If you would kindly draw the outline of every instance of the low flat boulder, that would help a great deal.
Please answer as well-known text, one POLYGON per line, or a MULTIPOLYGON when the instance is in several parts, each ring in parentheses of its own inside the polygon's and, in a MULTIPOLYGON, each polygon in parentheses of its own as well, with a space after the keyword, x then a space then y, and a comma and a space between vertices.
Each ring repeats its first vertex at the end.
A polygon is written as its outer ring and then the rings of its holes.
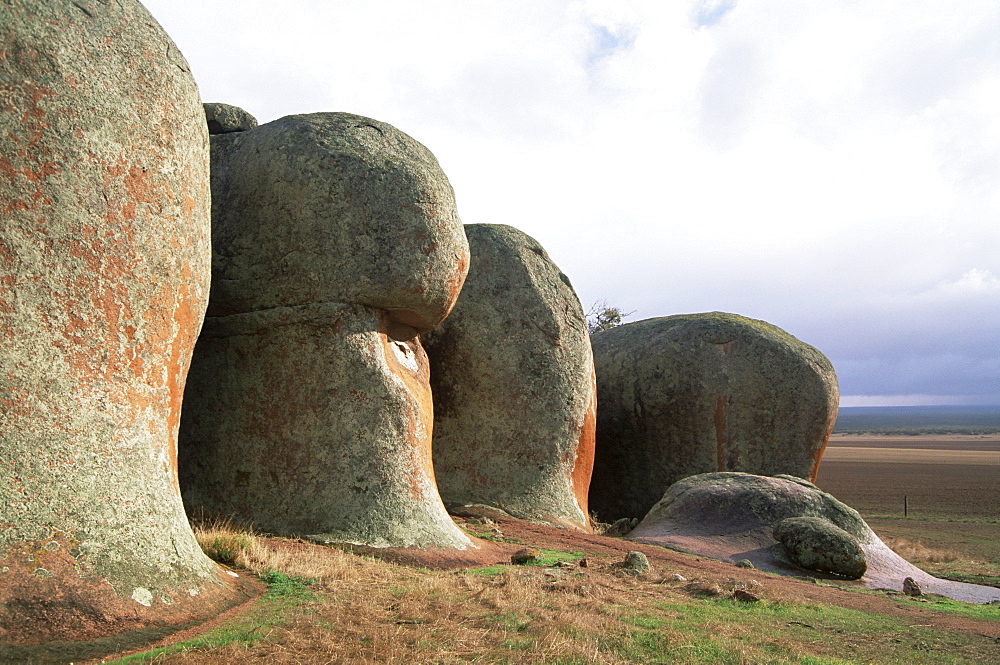
POLYGON ((921 570, 898 555, 882 542, 856 511, 806 480, 789 476, 768 477, 736 472, 720 472, 691 476, 673 484, 638 526, 625 537, 634 541, 734 562, 747 559, 758 569, 786 575, 838 579, 844 577, 797 565, 786 549, 775 537, 775 527, 787 520, 806 517, 815 518, 843 532, 839 537, 855 539, 863 552, 868 566, 856 584, 869 588, 902 590, 903 581, 909 577, 917 581, 925 593, 935 593, 968 602, 987 603, 1000 598, 1000 589, 939 579, 921 570))
POLYGON ((839 386, 831 363, 820 351, 771 324, 733 314, 714 312, 664 317, 629 323, 595 334, 592 339, 600 407, 596 436, 595 463, 590 493, 590 506, 603 521, 644 516, 671 484, 689 475, 719 471, 732 471, 766 475, 789 474, 813 480, 838 413, 839 386))

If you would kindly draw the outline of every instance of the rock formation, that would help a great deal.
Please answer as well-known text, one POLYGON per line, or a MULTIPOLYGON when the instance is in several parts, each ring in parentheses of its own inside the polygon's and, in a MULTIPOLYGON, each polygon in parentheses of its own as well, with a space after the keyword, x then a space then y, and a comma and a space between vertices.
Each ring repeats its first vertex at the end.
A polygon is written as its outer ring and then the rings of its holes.
POLYGON ((642 517, 671 484, 689 475, 714 471, 738 471, 767 475, 784 473, 814 479, 837 414, 839 394, 834 368, 821 352, 768 323, 721 312, 664 317, 626 324, 592 336, 600 402, 594 475, 590 495, 591 508, 605 521, 623 517, 642 517))
POLYGON ((270 532, 379 547, 467 547, 472 543, 448 517, 436 488, 430 450, 433 419, 427 360, 417 334, 435 326, 451 311, 468 269, 468 248, 449 183, 429 150, 386 123, 339 112, 286 117, 248 131, 212 136, 213 282, 208 317, 193 360, 181 430, 181 484, 189 509, 233 517, 270 532))
MULTIPOLYGON (((101 655, 92 641, 108 634, 181 624, 217 613, 244 597, 225 574, 201 552, 188 525, 176 482, 176 437, 186 373, 205 309, 209 284, 209 159, 204 117, 196 87, 181 54, 150 15, 134 0, 111 3, 12 0, 3 4, 0 38, 0 271, 0 397, 4 409, 0 433, 0 662, 45 661, 46 644, 60 640, 60 663, 84 653, 101 655)), ((108 651, 129 641, 117 637, 108 651)))
POLYGON ((579 528, 588 528, 587 493, 593 461, 594 418, 596 408, 592 358, 583 310, 569 281, 534 239, 506 225, 466 225, 471 255, 471 269, 454 311, 440 327, 423 337, 431 363, 435 415, 434 434, 434 465, 441 493, 447 504, 485 504, 503 509, 514 516, 579 528))
POLYGON ((1000 598, 1000 589, 938 579, 912 565, 888 548, 868 526, 857 512, 804 479, 787 476, 767 477, 735 472, 722 472, 690 476, 672 485, 627 539, 735 562, 746 559, 761 570, 789 575, 807 574, 817 577, 829 577, 831 559, 839 566, 853 558, 855 567, 841 569, 840 574, 863 573, 860 584, 869 588, 899 588, 901 579, 912 577, 927 591, 970 602, 986 603, 1000 598), (782 536, 783 544, 774 537, 780 524, 782 531, 798 530, 796 552, 790 552, 787 546, 793 539, 782 536), (833 546, 813 529, 793 529, 804 524, 821 525, 823 532, 836 534, 833 546), (863 554, 818 556, 852 548, 849 543, 856 543, 863 554), (860 560, 866 561, 867 569, 861 569, 860 560))
POLYGON ((213 135, 245 131, 258 127, 258 120, 246 111, 238 107, 221 103, 204 103, 203 106, 208 127, 209 133, 213 135))
POLYGON ((826 519, 813 516, 788 517, 775 525, 773 532, 774 539, 782 545, 785 553, 791 562, 805 569, 831 573, 853 579, 860 579, 866 571, 867 563, 864 551, 855 537, 826 519))

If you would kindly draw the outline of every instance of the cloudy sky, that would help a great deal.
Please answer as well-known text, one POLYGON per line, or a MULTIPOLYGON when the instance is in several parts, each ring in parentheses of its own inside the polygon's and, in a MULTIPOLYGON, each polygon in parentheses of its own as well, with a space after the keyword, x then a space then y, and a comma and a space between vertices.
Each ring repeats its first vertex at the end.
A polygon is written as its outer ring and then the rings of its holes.
POLYGON ((805 2, 798 0, 297 0, 244 2, 143 0, 188 58, 205 100, 245 107, 263 123, 288 114, 344 110, 389 122, 430 147, 454 185, 464 223, 510 223, 538 239, 574 284, 585 308, 602 299, 633 313, 631 320, 718 309, 770 321, 825 352, 837 368, 844 405, 936 403, 1000 404, 1000 2, 881 0, 805 2))

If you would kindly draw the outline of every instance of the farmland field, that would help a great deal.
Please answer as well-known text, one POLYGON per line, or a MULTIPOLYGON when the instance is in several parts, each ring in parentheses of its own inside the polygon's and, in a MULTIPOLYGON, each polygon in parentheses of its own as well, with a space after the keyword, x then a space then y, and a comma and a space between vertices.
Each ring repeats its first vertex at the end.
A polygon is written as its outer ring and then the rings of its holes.
MULTIPOLYGON (((907 538, 934 547, 958 550, 965 560, 979 562, 966 570, 994 577, 1000 576, 1000 435, 859 436, 834 435, 824 455, 816 483, 820 487, 859 511, 882 538, 907 538), (904 496, 908 513, 904 518, 904 496)), ((935 574, 948 573, 948 565, 921 565, 935 574)))
POLYGON ((1000 522, 1000 436, 981 437, 941 436, 865 437, 837 436, 832 438, 821 463, 817 484, 867 517, 903 517, 904 495, 907 500, 909 517, 1000 522))

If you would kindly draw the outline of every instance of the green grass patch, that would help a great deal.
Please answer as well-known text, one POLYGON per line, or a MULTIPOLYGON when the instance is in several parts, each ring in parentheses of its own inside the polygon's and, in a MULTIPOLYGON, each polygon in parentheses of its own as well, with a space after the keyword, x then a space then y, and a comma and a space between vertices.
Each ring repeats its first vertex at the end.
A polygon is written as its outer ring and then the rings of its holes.
POLYGON ((909 603, 919 602, 921 606, 932 610, 960 616, 974 620, 994 622, 1000 622, 1000 605, 988 604, 968 603, 941 596, 931 595, 920 599, 902 598, 896 602, 909 603))
POLYGON ((581 552, 569 552, 547 549, 538 549, 539 557, 533 562, 521 565, 505 564, 496 564, 484 567, 467 569, 468 574, 480 576, 493 576, 519 568, 525 568, 552 567, 561 562, 574 563, 585 557, 581 552))
MULTIPOLYGON (((634 628, 630 638, 635 646, 635 630, 669 631, 681 638, 660 646, 669 660, 652 659, 647 662, 790 663, 833 663, 856 662, 887 663, 969 663, 962 652, 980 653, 985 644, 980 636, 917 625, 905 619, 834 606, 787 604, 767 601, 751 604, 741 603, 727 599, 714 599, 693 603, 675 602, 654 604, 664 615, 647 614, 634 616, 627 620, 634 628), (649 628, 659 620, 663 622, 656 629, 649 628)), ((943 599, 929 603, 930 609, 949 611, 980 620, 996 620, 1000 611, 996 607, 973 605, 943 599)))
POLYGON ((312 580, 288 576, 279 572, 271 572, 262 577, 268 589, 248 615, 230 624, 210 631, 189 640, 135 654, 111 661, 107 661, 107 665, 131 665, 154 662, 158 657, 189 650, 212 649, 239 642, 249 646, 265 637, 269 628, 285 624, 292 618, 294 610, 306 602, 314 600, 316 595, 308 588, 312 580))

